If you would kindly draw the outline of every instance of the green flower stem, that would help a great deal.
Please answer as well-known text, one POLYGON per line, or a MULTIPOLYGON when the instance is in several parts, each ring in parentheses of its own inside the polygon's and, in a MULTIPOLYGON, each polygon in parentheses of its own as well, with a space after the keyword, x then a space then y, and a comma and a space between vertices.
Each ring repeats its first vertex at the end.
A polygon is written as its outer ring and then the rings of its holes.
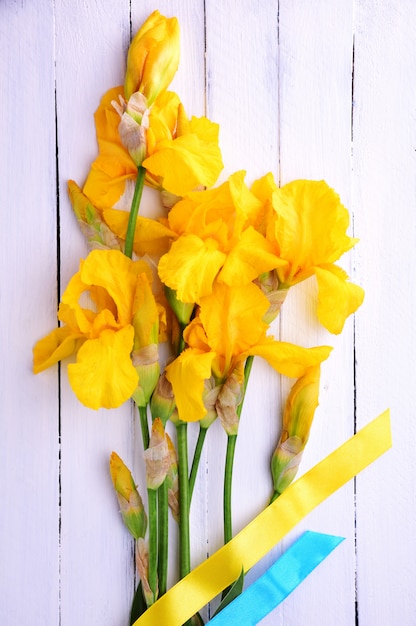
POLYGON ((165 480, 158 490, 158 572, 159 597, 166 593, 167 585, 168 552, 168 488, 166 478, 165 480))
POLYGON ((271 504, 281 495, 278 491, 274 491, 269 503, 270 504, 271 504))
POLYGON ((237 435, 228 435, 224 477, 224 493, 223 510, 224 532, 224 544, 228 543, 231 540, 233 535, 232 530, 232 516, 231 507, 232 485, 232 477, 236 443, 237 439, 237 435))
POLYGON ((179 515, 180 513, 179 528, 180 560, 180 578, 182 578, 190 572, 190 542, 189 519, 189 491, 188 468, 187 424, 184 422, 180 422, 176 425, 178 449, 179 496, 179 515))
POLYGON ((132 258, 133 247, 135 230, 144 184, 146 169, 141 166, 138 166, 138 170, 135 187, 132 203, 130 211, 125 243, 125 247, 124 254, 130 258, 132 258))
POLYGON ((158 538, 157 515, 157 491, 152 489, 148 489, 148 508, 149 516, 148 514, 149 523, 148 527, 149 537, 149 552, 148 575, 148 579, 149 585, 153 593, 154 601, 157 597, 157 586, 158 582, 157 579, 158 557, 158 538))
POLYGON ((197 442, 195 448, 194 455, 189 478, 189 500, 191 501, 196 478, 202 451, 206 435, 208 428, 200 426, 197 442))
MULTIPOLYGON (((232 489, 232 477, 236 443, 237 439, 237 435, 229 435, 227 442, 226 459, 225 463, 224 480, 223 505, 224 529, 224 543, 228 543, 232 538, 232 513, 231 509, 232 489)), ((254 358, 253 356, 249 356, 246 361, 244 376, 244 381, 243 385, 242 398, 241 402, 237 408, 237 414, 240 419, 247 386, 254 358)))
POLYGON ((150 436, 149 438, 149 432, 147 412, 147 407, 138 406, 139 410, 141 430, 142 434, 143 444, 144 451, 149 447, 150 436))

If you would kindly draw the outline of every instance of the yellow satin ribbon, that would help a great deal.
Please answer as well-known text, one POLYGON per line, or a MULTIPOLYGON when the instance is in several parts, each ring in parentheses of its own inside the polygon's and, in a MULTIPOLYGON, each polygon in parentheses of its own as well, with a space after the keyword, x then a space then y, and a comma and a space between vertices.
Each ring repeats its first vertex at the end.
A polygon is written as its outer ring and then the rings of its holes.
POLYGON ((153 605, 135 622, 133 626, 181 626, 212 599, 239 577, 243 566, 245 573, 280 541, 297 523, 323 501, 391 447, 390 414, 388 409, 287 488, 277 500, 270 505, 229 542, 196 568, 173 587, 153 605))

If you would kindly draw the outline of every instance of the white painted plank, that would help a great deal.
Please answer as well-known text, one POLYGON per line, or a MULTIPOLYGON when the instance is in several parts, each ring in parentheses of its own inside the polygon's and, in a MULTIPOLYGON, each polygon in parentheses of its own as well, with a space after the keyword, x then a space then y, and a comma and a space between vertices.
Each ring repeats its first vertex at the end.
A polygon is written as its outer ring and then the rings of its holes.
MULTIPOLYGON (((61 394, 62 454, 61 477, 62 497, 61 550, 61 625, 105 623, 120 626, 127 622, 133 590, 134 569, 132 543, 121 521, 108 470, 110 452, 115 449, 131 467, 133 459, 133 435, 132 408, 129 403, 116 410, 96 412, 83 407, 69 388, 65 363, 62 367, 62 390, 61 394)), ((80 258, 86 255, 85 242, 74 217, 66 192, 67 179, 74 179, 82 186, 97 152, 93 114, 107 89, 123 83, 126 52, 130 36, 129 2, 62 2, 56 5, 56 52, 60 209, 61 290, 65 288, 70 277, 78 268, 80 258)))
POLYGON ((357 414, 359 426, 390 405, 391 411, 394 449, 357 479, 358 612, 360 625, 373 626, 381 624, 413 624, 415 620, 414 589, 416 550, 414 538, 415 500, 415 467, 414 450, 415 430, 413 390, 415 386, 414 357, 416 349, 416 334, 414 324, 414 287, 416 279, 416 178, 415 85, 416 59, 414 36, 416 25, 416 5, 409 0, 402 2, 358 2, 356 11, 354 93, 354 200, 356 228, 362 238, 357 259, 357 273, 366 287, 366 300, 361 315, 357 317, 357 414))
POLYGON ((56 369, 35 377, 32 372, 31 346, 56 324, 56 184, 55 167, 53 17, 52 7, 48 2, 35 8, 32 3, 7 1, 0 4, 0 84, 1 102, 0 131, 2 147, 0 153, 0 320, 1 347, 0 370, 0 454, 2 470, 0 493, 2 508, 0 519, 0 621, 5 626, 25 623, 29 615, 32 625, 57 624, 59 619, 58 498, 58 402, 56 369))

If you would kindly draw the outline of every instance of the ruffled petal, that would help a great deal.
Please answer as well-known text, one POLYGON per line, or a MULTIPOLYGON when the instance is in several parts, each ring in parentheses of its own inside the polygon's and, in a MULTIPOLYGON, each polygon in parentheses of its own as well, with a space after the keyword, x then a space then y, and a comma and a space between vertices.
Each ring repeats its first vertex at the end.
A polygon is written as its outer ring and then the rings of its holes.
POLYGON ((119 102, 119 96, 123 96, 123 87, 116 87, 109 90, 103 97, 95 114, 96 131, 99 148, 99 155, 93 162, 82 192, 87 196, 95 207, 100 209, 113 207, 124 193, 127 180, 135 180, 137 175, 137 168, 125 147, 122 145, 118 129, 121 118, 112 105, 112 101, 119 102))
POLYGON ((229 252, 223 268, 218 276, 218 280, 230 285, 241 285, 246 284, 257 278, 262 273, 278 267, 283 267, 287 266, 287 262, 276 257, 272 247, 266 239, 253 228, 249 226, 242 234, 238 242, 229 252))
MULTIPOLYGON (((176 233, 168 228, 160 222, 154 219, 139 216, 137 220, 134 238, 134 251, 140 256, 147 254, 160 256, 168 251, 170 246, 171 241, 177 237, 176 233)), ((126 233, 129 216, 128 212, 112 209, 104 211, 104 219, 113 232, 120 238, 125 240, 126 233)))
POLYGON ((132 326, 127 326, 117 332, 106 330, 96 339, 86 341, 78 351, 77 362, 68 366, 68 375, 71 386, 78 399, 86 406, 93 409, 104 408, 116 408, 122 404, 131 397, 138 384, 138 376, 130 357, 133 344, 134 331, 132 326))
POLYGON ((201 184, 210 187, 215 183, 223 166, 219 147, 215 144, 207 143, 194 134, 188 134, 169 141, 160 143, 154 153, 143 161, 143 166, 155 176, 160 177, 162 188, 181 197, 201 184))
POLYGON ((364 298, 364 290, 360 287, 348 281, 348 276, 345 271, 334 265, 329 265, 315 268, 314 269, 318 284, 318 302, 317 313, 320 323, 331 332, 338 335, 342 330, 345 322, 348 316, 355 312, 362 303, 364 298))
POLYGON ((39 373, 44 370, 62 360, 76 353, 85 340, 81 333, 77 333, 65 326, 54 330, 45 337, 36 343, 33 349, 33 370, 35 374, 39 373))
POLYGON ((234 287, 228 287, 224 284, 216 283, 211 295, 201 299, 199 317, 206 332, 210 348, 217 353, 224 356, 224 367, 228 370, 233 358, 245 352, 262 339, 267 329, 266 325, 263 321, 263 317, 269 306, 268 301, 259 288, 251 283, 244 286, 234 287))
POLYGON ((167 378, 172 385, 179 416, 182 421, 189 422, 193 422, 198 421, 203 418, 207 411, 203 403, 204 381, 210 378, 211 374, 211 364, 215 356, 214 352, 202 352, 196 349, 188 348, 177 358, 166 367, 166 374, 167 378))
POLYGON ((161 258, 158 267, 159 275, 163 283, 177 292, 178 299, 184 302, 199 302, 200 298, 211 293, 214 279, 225 260, 225 254, 219 250, 217 242, 212 239, 202 240, 194 235, 184 235, 172 244, 170 251, 161 258))
POLYGON ((304 348, 290 343, 277 341, 270 337, 265 337, 263 341, 252 347, 247 354, 260 356, 269 362, 269 363, 277 372, 291 378, 299 378, 304 375, 307 369, 318 364, 327 359, 332 349, 330 346, 324 346, 309 348, 304 348))
POLYGON ((137 282, 137 276, 139 272, 136 264, 119 251, 115 250, 93 250, 88 256, 82 265, 81 272, 82 281, 86 284, 102 287, 106 290, 113 300, 117 308, 117 313, 118 321, 123 324, 130 324, 132 317, 132 308, 137 282))
MULTIPOLYGON (((83 334, 89 334, 92 324, 94 315, 91 315, 91 311, 82 308, 79 303, 82 294, 90 288, 81 278, 81 271, 79 271, 72 276, 62 296, 59 314, 59 319, 69 324, 74 327, 78 327, 83 334)), ((80 270, 82 269, 84 263, 81 259, 80 266, 80 270)))
POLYGON ((296 282, 310 275, 313 266, 334 262, 344 253, 353 247, 358 240, 349 237, 346 233, 349 223, 349 215, 347 209, 341 204, 339 196, 323 181, 296 180, 273 192, 273 204, 277 217, 275 221, 275 236, 280 252, 281 258, 288 260, 291 266, 290 273, 286 278, 287 282, 293 283, 294 278, 296 282))

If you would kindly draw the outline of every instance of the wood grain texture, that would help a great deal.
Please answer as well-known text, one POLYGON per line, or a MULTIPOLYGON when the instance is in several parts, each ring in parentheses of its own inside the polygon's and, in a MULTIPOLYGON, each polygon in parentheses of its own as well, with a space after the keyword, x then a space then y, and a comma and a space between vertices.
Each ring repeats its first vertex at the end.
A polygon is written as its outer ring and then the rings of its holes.
MULTIPOLYGON (((351 98, 353 46, 352 31, 353 7, 349 0, 330 3, 324 0, 310 3, 299 0, 294 2, 280 2, 279 29, 280 53, 279 90, 280 98, 280 160, 282 185, 296 178, 324 179, 337 190, 346 206, 350 205, 351 173, 350 142, 351 98)), ((332 345, 334 349, 328 360, 322 364, 320 402, 301 467, 302 471, 313 465, 354 433, 354 396, 353 327, 350 319, 340 336, 332 336, 316 322, 316 286, 313 278, 291 290, 280 319, 282 338, 303 345, 332 345)), ((331 567, 320 567, 314 580, 309 580, 276 612, 281 616, 282 624, 307 625, 310 619, 310 606, 319 606, 320 623, 348 626, 354 623, 354 501, 353 484, 349 483, 303 521, 296 530, 296 536, 304 529, 320 529, 348 538, 333 555, 331 567)), ((350 274, 349 259, 342 262, 350 274)), ((272 616, 265 623, 274 624, 272 616)))
MULTIPOLYGON (((64 364, 61 379, 61 625, 108 623, 121 626, 127 622, 134 583, 133 546, 121 523, 107 465, 111 451, 116 450, 131 466, 133 457, 133 427, 132 408, 128 403, 114 411, 93 411, 81 406, 69 386, 64 364)), ((80 186, 84 183, 90 164, 97 154, 93 116, 103 94, 110 87, 122 84, 126 52, 130 39, 130 11, 128 2, 107 3, 76 1, 60 2, 56 4, 56 92, 57 102, 60 226, 60 287, 64 290, 70 277, 78 268, 80 258, 85 257, 86 247, 71 208, 66 191, 68 179, 75 179, 80 186)))
POLYGON ((414 537, 415 503, 415 461, 413 452, 415 436, 415 404, 413 394, 416 380, 414 365, 416 345, 416 334, 413 319, 416 272, 416 188, 415 184, 416 158, 416 90, 413 78, 416 66, 416 54, 413 42, 416 25, 416 7, 413 2, 383 3, 371 2, 360 4, 356 16, 354 90, 354 209, 356 228, 362 239, 357 252, 357 275, 366 288, 366 301, 356 321, 357 379, 357 418, 359 426, 382 406, 390 405, 392 414, 393 450, 365 473, 357 478, 357 558, 358 606, 360 623, 373 625, 394 623, 411 624, 415 621, 413 584, 416 549, 414 537))
POLYGON ((49 371, 39 380, 31 372, 31 347, 36 340, 56 323, 57 289, 56 240, 56 199, 54 81, 54 38, 52 5, 38 13, 32 4, 7 2, 0 5, 0 77, 1 108, 0 125, 1 141, 0 180, 0 317, 1 321, 0 396, 0 438, 2 477, 0 489, 2 508, 0 516, 0 620, 7 625, 25 623, 30 609, 32 623, 37 626, 47 623, 57 624, 59 616, 59 509, 58 410, 57 371, 49 371))
MULTIPOLYGON (((416 609, 413 587, 416 558, 413 532, 415 512, 414 403, 416 336, 412 317, 416 269, 416 211, 415 48, 416 6, 411 0, 384 2, 373 0, 239 0, 117 0, 1 0, 0 5, 0 127, 3 147, 0 153, 0 334, 0 457, 3 470, 0 523, 0 624, 18 626, 28 621, 35 626, 122 626, 126 624, 135 581, 133 546, 121 522, 108 473, 108 456, 115 449, 131 467, 143 492, 144 476, 138 418, 129 403, 115 411, 90 411, 79 404, 68 384, 65 364, 34 377, 31 371, 31 346, 56 324, 57 300, 87 250, 66 195, 68 178, 82 185, 97 151, 93 115, 105 90, 123 82, 126 53, 131 36, 155 8, 180 20, 182 59, 171 88, 179 93, 190 116, 206 114, 219 125, 224 164, 220 182, 239 169, 245 169, 248 184, 270 170, 282 185, 296 178, 324 179, 337 190, 352 216, 351 232, 361 240, 355 252, 343 261, 343 266, 366 291, 366 302, 337 338, 329 335, 315 322, 316 291, 313 279, 291 290, 280 319, 272 329, 277 337, 305 345, 333 344, 334 351, 322 371, 320 403, 301 471, 308 469, 389 405, 392 409, 394 449, 350 483, 313 512, 247 576, 249 581, 258 576, 305 529, 342 535, 347 539, 282 606, 261 622, 266 626, 412 626, 416 609)), ((291 382, 279 378, 266 363, 256 359, 243 412, 235 466, 234 531, 241 529, 267 502, 270 492, 269 459, 279 433, 279 415, 291 382)), ((193 566, 221 546, 222 482, 226 437, 217 423, 208 434, 191 511, 193 566)), ((158 210, 157 195, 146 189, 143 211, 158 210)), ((190 428, 190 449, 197 430, 190 428)), ((215 602, 202 613, 207 619, 215 602)))

